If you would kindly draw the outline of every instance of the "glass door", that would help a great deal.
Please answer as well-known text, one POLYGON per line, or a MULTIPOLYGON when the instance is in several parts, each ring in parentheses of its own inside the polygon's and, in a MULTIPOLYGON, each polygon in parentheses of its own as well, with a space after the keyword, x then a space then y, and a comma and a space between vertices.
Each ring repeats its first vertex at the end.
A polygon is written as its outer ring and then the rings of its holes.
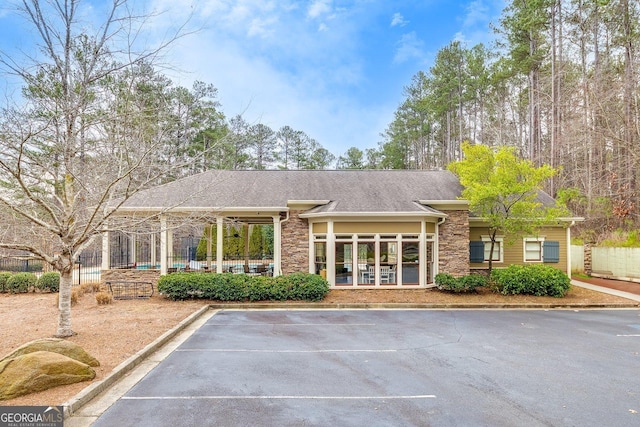
POLYGON ((353 242, 336 242, 335 247, 335 280, 336 286, 353 286, 353 242))
POLYGON ((358 252, 357 256, 358 264, 357 266, 358 270, 357 280, 358 285, 370 286, 375 284, 375 261, 376 257, 375 250, 375 241, 365 242, 358 241, 358 252))
POLYGON ((378 273, 379 275, 379 284, 382 286, 397 284, 398 247, 398 244, 394 235, 393 237, 394 241, 381 241, 380 244, 379 269, 378 273))
POLYGON ((419 245, 419 241, 402 241, 402 285, 419 285, 419 245))

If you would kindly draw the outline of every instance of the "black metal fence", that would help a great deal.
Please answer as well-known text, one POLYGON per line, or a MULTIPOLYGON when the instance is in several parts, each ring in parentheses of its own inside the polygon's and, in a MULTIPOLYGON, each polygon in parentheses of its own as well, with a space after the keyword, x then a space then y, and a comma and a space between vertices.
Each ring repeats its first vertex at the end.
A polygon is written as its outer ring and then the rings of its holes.
MULTIPOLYGON (((95 250, 87 250, 78 256, 73 269, 73 284, 77 285, 100 282, 101 277, 102 255, 101 251, 95 250)), ((38 276, 46 271, 53 271, 48 264, 40 260, 27 256, 16 256, 12 257, 0 257, 0 271, 17 272, 30 272, 34 273, 38 276)))

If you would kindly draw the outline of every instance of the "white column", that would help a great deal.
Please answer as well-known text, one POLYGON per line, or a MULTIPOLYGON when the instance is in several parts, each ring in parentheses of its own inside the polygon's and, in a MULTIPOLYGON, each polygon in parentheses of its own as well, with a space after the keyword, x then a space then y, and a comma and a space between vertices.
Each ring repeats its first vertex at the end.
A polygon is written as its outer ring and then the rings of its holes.
POLYGON ((335 261, 335 246, 334 227, 333 220, 329 220, 327 223, 327 242, 326 246, 327 254, 326 252, 327 274, 327 281, 329 282, 330 286, 335 287, 336 283, 335 272, 336 272, 335 261))
POLYGON ((280 215, 272 216, 274 225, 274 266, 274 277, 282 274, 281 263, 281 256, 282 252, 281 249, 282 241, 281 237, 282 235, 281 228, 281 224, 280 215))
POLYGON ((168 243, 167 222, 165 217, 160 217, 160 274, 163 275, 167 274, 168 270, 168 243))
POLYGON ((102 264, 101 266, 102 270, 106 270, 110 269, 110 234, 107 230, 102 233, 102 264))
POLYGON ((223 217, 217 217, 216 221, 217 233, 216 238, 217 236, 216 247, 216 273, 223 273, 223 250, 224 252, 223 243, 223 217))
POLYGON ((397 235, 396 248, 396 257, 395 278, 396 284, 400 287, 404 286, 403 285, 402 273, 403 267, 403 262, 402 264, 403 258, 402 254, 403 248, 403 243, 402 235, 397 235))
POLYGON ((566 249, 567 267, 566 265, 567 272, 566 272, 569 278, 571 278, 572 270, 571 248, 571 225, 566 228, 566 249))

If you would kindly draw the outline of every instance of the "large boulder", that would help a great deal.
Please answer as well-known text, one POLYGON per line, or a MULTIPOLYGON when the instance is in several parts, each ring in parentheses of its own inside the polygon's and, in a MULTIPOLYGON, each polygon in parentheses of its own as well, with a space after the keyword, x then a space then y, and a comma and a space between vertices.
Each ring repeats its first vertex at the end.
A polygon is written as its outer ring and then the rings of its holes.
POLYGON ((38 351, 47 351, 61 354, 93 367, 96 367, 100 365, 99 361, 87 353, 83 348, 72 342, 63 339, 53 338, 45 338, 32 341, 23 345, 1 360, 14 358, 18 356, 38 351))
POLYGON ((0 361, 0 400, 5 400, 62 385, 70 384, 93 379, 96 374, 94 370, 86 364, 61 354, 47 351, 36 351, 11 358, 6 358, 0 361))

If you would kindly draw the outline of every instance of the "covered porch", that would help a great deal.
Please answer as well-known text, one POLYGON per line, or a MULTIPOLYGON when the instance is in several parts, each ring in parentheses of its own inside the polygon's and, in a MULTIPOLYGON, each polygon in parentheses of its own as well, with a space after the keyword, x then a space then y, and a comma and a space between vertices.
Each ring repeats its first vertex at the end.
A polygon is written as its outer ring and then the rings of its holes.
POLYGON ((280 212, 269 215, 233 212, 223 216, 219 215, 212 218, 197 218, 178 215, 160 215, 156 221, 146 221, 144 225, 138 228, 117 228, 103 232, 102 245, 102 270, 154 270, 163 275, 179 271, 192 271, 276 276, 282 273, 280 212))

